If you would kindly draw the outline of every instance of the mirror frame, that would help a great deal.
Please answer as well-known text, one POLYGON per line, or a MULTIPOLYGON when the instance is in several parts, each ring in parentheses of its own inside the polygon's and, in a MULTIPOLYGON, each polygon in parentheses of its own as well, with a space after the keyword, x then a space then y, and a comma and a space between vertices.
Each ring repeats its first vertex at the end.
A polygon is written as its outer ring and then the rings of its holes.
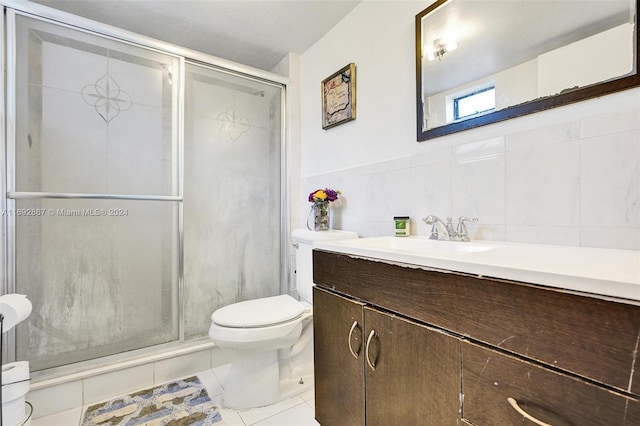
POLYGON ((446 135, 534 113, 625 90, 640 86, 640 59, 638 19, 638 11, 640 0, 635 0, 635 38, 634 42, 635 58, 635 74, 604 82, 586 86, 567 92, 545 97, 509 107, 479 116, 429 129, 424 130, 422 126, 424 117, 424 111, 422 101, 423 84, 422 79, 422 19, 431 12, 452 0, 438 0, 415 16, 416 89, 417 141, 420 142, 446 135))

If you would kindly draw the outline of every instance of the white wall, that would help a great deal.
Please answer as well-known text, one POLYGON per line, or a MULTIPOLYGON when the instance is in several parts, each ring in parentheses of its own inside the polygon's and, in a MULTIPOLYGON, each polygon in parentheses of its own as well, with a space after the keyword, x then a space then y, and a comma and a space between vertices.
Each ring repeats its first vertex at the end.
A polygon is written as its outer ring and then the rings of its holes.
POLYGON ((354 230, 363 236, 392 234, 392 216, 410 214, 415 235, 427 235, 430 228, 419 220, 429 214, 441 216, 479 216, 480 223, 470 228, 472 238, 640 249, 640 88, 439 138, 421 143, 416 143, 415 116, 414 16, 431 3, 365 0, 318 42, 301 56, 301 183, 297 201, 301 227, 309 207, 305 198, 311 190, 321 187, 340 189, 344 195, 342 207, 333 209, 334 227, 354 230), (357 120, 327 130, 321 128, 320 81, 350 62, 357 65, 357 120))
POLYGON ((633 71, 633 57, 627 53, 633 51, 633 43, 634 25, 624 24, 538 56, 538 96, 552 95, 576 86, 581 87, 607 80, 614 76, 623 76, 633 71), (562 74, 555 71, 563 70, 562 74))

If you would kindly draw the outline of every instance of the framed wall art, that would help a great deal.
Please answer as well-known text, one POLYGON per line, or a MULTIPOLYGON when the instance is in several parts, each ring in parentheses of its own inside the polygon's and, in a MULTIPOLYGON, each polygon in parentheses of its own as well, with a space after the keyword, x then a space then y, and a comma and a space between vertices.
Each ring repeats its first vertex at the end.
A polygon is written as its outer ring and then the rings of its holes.
POLYGON ((321 85, 322 97, 322 128, 327 129, 355 119, 356 117, 356 68, 354 63, 351 63, 346 66, 322 81, 321 85))

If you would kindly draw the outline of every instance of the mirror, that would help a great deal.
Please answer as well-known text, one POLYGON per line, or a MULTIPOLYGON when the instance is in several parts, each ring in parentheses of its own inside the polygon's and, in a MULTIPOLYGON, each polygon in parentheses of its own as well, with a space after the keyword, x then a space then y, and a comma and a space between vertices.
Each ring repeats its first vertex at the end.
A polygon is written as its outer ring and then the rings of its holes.
POLYGON ((416 16, 417 140, 421 141, 623 90, 640 85, 637 20, 638 0, 438 0, 416 16))

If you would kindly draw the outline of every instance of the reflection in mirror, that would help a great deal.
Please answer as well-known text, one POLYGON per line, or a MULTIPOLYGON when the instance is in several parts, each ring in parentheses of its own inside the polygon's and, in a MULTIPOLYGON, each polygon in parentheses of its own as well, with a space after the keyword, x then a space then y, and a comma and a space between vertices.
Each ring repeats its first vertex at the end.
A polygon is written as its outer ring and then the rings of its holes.
POLYGON ((636 23, 638 0, 438 0, 416 16, 417 137, 420 141, 618 91, 639 85, 638 66, 638 35, 636 23))

